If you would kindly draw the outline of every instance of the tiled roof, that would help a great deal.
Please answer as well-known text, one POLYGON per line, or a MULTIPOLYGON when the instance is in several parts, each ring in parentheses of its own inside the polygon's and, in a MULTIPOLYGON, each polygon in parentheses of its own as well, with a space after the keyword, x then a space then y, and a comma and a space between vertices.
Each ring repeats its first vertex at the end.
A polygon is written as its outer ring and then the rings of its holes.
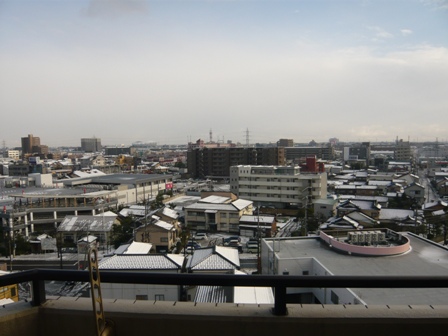
POLYGON ((261 215, 260 216, 256 215, 242 215, 240 219, 240 223, 242 222, 251 223, 255 223, 255 224, 259 222, 262 223, 271 223, 275 222, 275 216, 271 216, 261 215))
POLYGON ((138 242, 133 241, 123 253, 124 254, 149 254, 150 250, 151 250, 152 244, 148 243, 138 242))
POLYGON ((174 229, 174 225, 168 223, 160 220, 155 223, 154 224, 158 226, 159 227, 160 227, 169 231, 174 229))
POLYGON ((110 231, 115 221, 116 217, 100 216, 102 217, 92 216, 66 216, 64 220, 58 228, 58 231, 64 231, 62 232, 73 231, 81 231, 102 232, 106 232, 110 231))
POLYGON ((114 256, 106 258, 100 261, 99 265, 99 269, 106 270, 176 270, 180 269, 179 265, 165 255, 114 255, 114 256))
POLYGON ((167 207, 164 207, 162 210, 163 215, 164 215, 171 218, 176 219, 179 217, 179 214, 175 211, 167 207))
POLYGON ((237 211, 237 207, 236 209, 232 204, 217 204, 203 203, 197 202, 199 203, 192 204, 185 207, 185 210, 212 210, 231 211, 237 211))
POLYGON ((194 254, 189 258, 188 263, 188 267, 192 270, 227 270, 238 269, 240 265, 239 258, 238 250, 233 248, 218 246, 217 246, 195 250, 194 254))
POLYGON ((249 206, 253 203, 252 201, 241 199, 239 199, 231 203, 239 210, 241 210, 249 206))
POLYGON ((408 217, 413 217, 414 215, 414 211, 412 210, 396 209, 384 208, 386 209, 382 209, 379 215, 379 220, 392 219, 405 219, 408 217))
POLYGON ((231 199, 228 197, 219 196, 215 195, 211 195, 200 200, 201 203, 218 204, 222 204, 227 202, 231 199))

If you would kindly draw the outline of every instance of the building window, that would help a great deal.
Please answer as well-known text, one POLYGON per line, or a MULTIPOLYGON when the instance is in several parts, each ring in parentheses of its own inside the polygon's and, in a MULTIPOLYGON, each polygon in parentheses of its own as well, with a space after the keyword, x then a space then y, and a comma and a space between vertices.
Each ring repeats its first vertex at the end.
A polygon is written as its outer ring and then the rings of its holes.
POLYGON ((309 271, 304 271, 303 270, 302 275, 309 275, 309 271))
POLYGON ((335 291, 331 291, 331 302, 334 304, 339 304, 339 298, 337 294, 335 293, 333 292, 335 291))
POLYGON ((163 294, 156 294, 155 297, 155 301, 165 301, 164 296, 163 294))
POLYGON ((161 237, 160 240, 160 242, 166 242, 164 243, 168 242, 168 238, 166 237, 161 237))
POLYGON ((136 295, 136 300, 148 300, 148 295, 136 295))

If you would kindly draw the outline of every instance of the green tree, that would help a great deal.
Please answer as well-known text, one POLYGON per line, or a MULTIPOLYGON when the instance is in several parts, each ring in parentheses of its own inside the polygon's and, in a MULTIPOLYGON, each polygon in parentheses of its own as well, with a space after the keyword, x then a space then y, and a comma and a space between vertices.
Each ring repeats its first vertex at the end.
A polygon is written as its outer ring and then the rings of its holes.
POLYGON ((115 224, 112 226, 111 241, 112 245, 116 248, 125 243, 129 242, 133 237, 134 227, 135 223, 133 218, 131 217, 125 217, 120 220, 120 224, 115 224))
POLYGON ((25 239, 22 235, 17 233, 16 235, 15 233, 15 251, 17 255, 23 254, 27 254, 31 253, 31 244, 27 241, 25 239))
POLYGON ((179 161, 175 163, 174 166, 174 167, 181 168, 186 168, 186 164, 183 162, 179 161))
POLYGON ((151 210, 155 210, 163 207, 164 206, 163 199, 164 201, 164 196, 163 192, 159 192, 159 193, 156 197, 156 198, 151 204, 151 210))

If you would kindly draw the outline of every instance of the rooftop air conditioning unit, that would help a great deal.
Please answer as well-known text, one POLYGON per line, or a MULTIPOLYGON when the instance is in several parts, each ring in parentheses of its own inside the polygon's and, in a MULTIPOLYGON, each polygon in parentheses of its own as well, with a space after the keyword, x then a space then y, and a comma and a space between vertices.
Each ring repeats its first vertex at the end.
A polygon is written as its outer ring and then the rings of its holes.
POLYGON ((358 238, 358 242, 361 243, 365 242, 365 234, 364 232, 360 232, 358 238))

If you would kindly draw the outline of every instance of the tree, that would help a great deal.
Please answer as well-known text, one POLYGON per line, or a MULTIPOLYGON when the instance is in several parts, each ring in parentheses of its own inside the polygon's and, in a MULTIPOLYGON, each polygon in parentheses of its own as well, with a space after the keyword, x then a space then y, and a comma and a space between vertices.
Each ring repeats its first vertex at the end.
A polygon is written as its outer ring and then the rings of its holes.
POLYGON ((27 254, 31 253, 31 244, 27 241, 25 239, 21 234, 17 233, 15 235, 15 248, 16 254, 20 255, 21 254, 27 254))
POLYGON ((117 248, 121 245, 128 242, 133 238, 134 224, 135 223, 133 218, 131 217, 125 217, 120 220, 120 224, 113 224, 112 229, 111 238, 111 242, 114 247, 117 248))
POLYGON ((175 162, 174 167, 181 168, 186 168, 186 164, 184 162, 180 161, 176 162, 176 164, 175 162))
POLYGON ((156 198, 151 204, 151 210, 155 210, 163 207, 164 206, 163 199, 164 201, 164 196, 163 192, 159 192, 159 193, 156 197, 156 198))

